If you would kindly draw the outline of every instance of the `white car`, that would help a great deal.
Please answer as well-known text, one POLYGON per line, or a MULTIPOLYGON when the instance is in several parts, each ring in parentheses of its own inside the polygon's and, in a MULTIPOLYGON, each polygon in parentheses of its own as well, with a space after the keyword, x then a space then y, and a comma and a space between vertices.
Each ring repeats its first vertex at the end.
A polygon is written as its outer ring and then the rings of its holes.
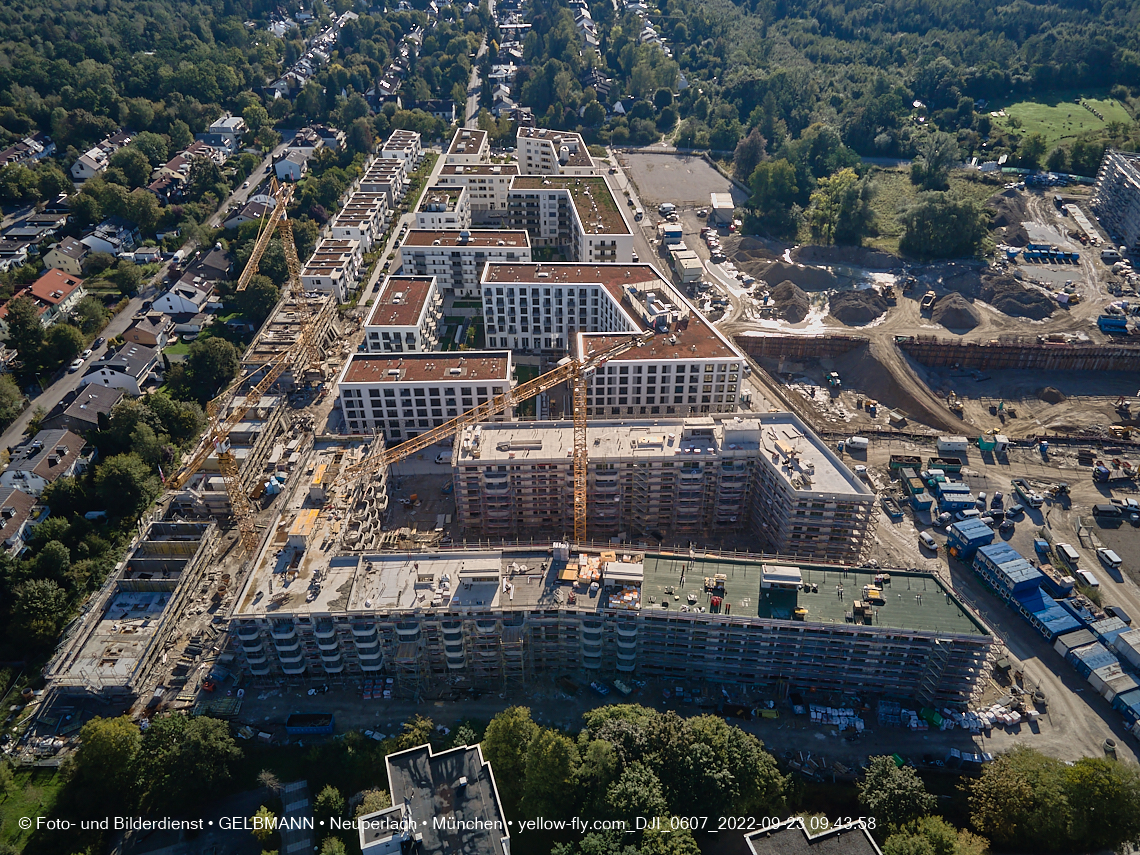
POLYGON ((937 551, 938 548, 937 543, 930 533, 924 531, 919 533, 918 537, 920 545, 931 551, 937 551))
POLYGON ((84 363, 84 359, 80 357, 75 359, 69 366, 68 373, 75 373, 83 367, 84 363))

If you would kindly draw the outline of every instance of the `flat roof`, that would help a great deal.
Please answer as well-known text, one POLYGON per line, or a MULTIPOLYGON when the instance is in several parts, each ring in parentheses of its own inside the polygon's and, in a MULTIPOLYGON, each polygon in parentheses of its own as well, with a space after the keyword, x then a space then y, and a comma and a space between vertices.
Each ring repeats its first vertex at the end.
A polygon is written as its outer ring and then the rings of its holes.
POLYGON ((544 140, 553 144, 556 159, 562 145, 566 144, 570 150, 566 166, 577 166, 592 167, 593 163, 586 145, 580 135, 575 132, 564 131, 533 127, 519 127, 516 137, 544 140))
POLYGON ((368 322, 368 326, 415 326, 418 322, 424 306, 433 291, 435 276, 395 276, 387 278, 368 322))
POLYGON ((427 190, 421 198, 418 212, 431 213, 430 205, 442 205, 446 211, 454 211, 458 205, 465 188, 450 188, 445 186, 435 185, 427 190))
POLYGON ((477 163, 479 164, 451 164, 443 166, 440 172, 441 175, 500 175, 504 177, 518 176, 518 165, 513 163, 509 164, 477 163))
POLYGON ((763 449, 785 480, 794 487, 798 484, 804 485, 796 490, 839 494, 857 494, 864 497, 873 497, 875 493, 866 482, 854 474, 825 441, 813 432, 794 414, 786 412, 770 412, 756 415, 763 428, 761 442, 763 449))
POLYGON ((340 383, 367 383, 372 384, 414 382, 438 382, 465 383, 473 381, 495 381, 509 383, 510 351, 466 351, 461 353, 420 353, 386 354, 357 353, 352 355, 341 376, 340 383))
POLYGON ((440 246, 455 247, 475 247, 480 248, 501 246, 506 247, 530 247, 529 233, 524 230, 425 230, 413 229, 408 232, 403 245, 414 247, 431 247, 438 241, 440 246))
POLYGON ((479 154, 488 134, 482 130, 461 128, 456 132, 449 146, 448 154, 479 154))
POLYGON ((600 351, 632 332, 648 329, 646 322, 623 299, 626 288, 632 286, 641 294, 650 293, 667 298, 666 302, 676 307, 683 320, 644 345, 613 358, 614 362, 636 362, 648 359, 665 360, 743 359, 735 346, 650 264, 502 263, 492 262, 485 268, 482 283, 525 285, 529 287, 557 285, 597 285, 606 289, 629 323, 628 329, 601 333, 577 333, 578 342, 588 350, 600 351))
POLYGON ((520 175, 512 183, 511 190, 565 190, 569 192, 585 231, 591 234, 630 234, 629 229, 611 189, 602 176, 579 176, 520 175))

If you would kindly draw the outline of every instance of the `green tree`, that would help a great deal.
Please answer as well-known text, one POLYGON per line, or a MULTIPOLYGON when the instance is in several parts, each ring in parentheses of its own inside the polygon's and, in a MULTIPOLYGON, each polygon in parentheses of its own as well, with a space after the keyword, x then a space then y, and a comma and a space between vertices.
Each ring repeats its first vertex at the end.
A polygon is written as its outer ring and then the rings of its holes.
POLYGON ((368 154, 372 152, 375 144, 374 140, 373 123, 366 118, 358 118, 350 124, 346 133, 346 146, 348 150, 355 153, 368 154))
POLYGON ((134 803, 134 780, 131 769, 141 742, 142 736, 138 726, 126 715, 111 719, 97 717, 86 723, 79 733, 80 747, 75 756, 73 779, 84 807, 94 812, 109 807, 130 808, 134 803))
POLYGON ((314 818, 322 825, 328 825, 331 820, 343 817, 346 811, 346 803, 344 797, 338 789, 330 784, 325 786, 318 794, 314 800, 313 805, 314 818))
POLYGON ((8 630, 13 640, 35 646, 53 642, 68 612, 68 595, 53 579, 33 579, 22 583, 14 589, 11 607, 11 620, 8 630))
POLYGON ((372 789, 365 792, 362 800, 355 810, 355 818, 358 819, 384 809, 391 807, 391 799, 390 795, 387 791, 380 789, 372 789))
POLYGON ((1020 164, 1023 168, 1038 169, 1047 149, 1046 137, 1041 133, 1035 132, 1028 135, 1023 139, 1018 147, 1017 153, 1020 164))
POLYGON ((811 207, 807 216, 815 238, 825 243, 859 244, 870 229, 873 217, 870 205, 872 187, 868 179, 860 179, 853 168, 844 168, 833 175, 819 180, 817 188, 811 195, 811 207))
POLYGON ((261 844, 265 844, 272 840, 276 833, 272 824, 276 818, 276 814, 265 805, 261 805, 255 813, 251 820, 253 827, 252 833, 261 844))
POLYGON ((1069 836, 1074 845, 1091 850, 1106 850, 1119 851, 1140 846, 1140 777, 1135 766, 1118 762, 1102 757, 1092 758, 1086 757, 1063 769, 1064 790, 1068 803, 1074 806, 1069 836))
POLYGON ((153 720, 143 737, 134 767, 143 809, 159 813, 167 811, 183 813, 215 797, 216 790, 229 780, 234 766, 242 754, 234 741, 227 722, 205 716, 170 715, 153 720))
POLYGON ((397 739, 397 749, 402 750, 413 748, 428 743, 434 730, 434 724, 430 718, 419 714, 404 723, 402 732, 397 739))
POLYGON ((123 260, 119 262, 116 268, 110 277, 124 297, 131 297, 137 294, 144 277, 142 270, 132 261, 123 260))
POLYGON ((924 193, 898 217, 904 231, 900 241, 900 251, 923 258, 947 258, 977 255, 989 230, 989 220, 984 208, 970 200, 957 197, 947 193, 924 193))
POLYGON ((160 491, 158 479, 141 457, 133 452, 109 457, 97 467, 94 479, 95 497, 100 500, 110 515, 126 518, 137 518, 154 500, 160 491))
POLYGON ((280 298, 280 291, 270 278, 261 274, 254 274, 245 290, 235 292, 232 296, 232 305, 239 312, 251 323, 258 326, 268 317, 280 298))
POLYGON ((792 209, 799 194, 794 167, 785 159, 760 162, 753 172, 750 183, 752 194, 749 203, 761 221, 775 229, 787 229, 792 223, 792 209))
POLYGON ((20 296, 8 301, 6 317, 9 333, 9 342, 26 365, 36 363, 44 340, 44 330, 36 304, 29 297, 20 296))
POLYGON ((673 92, 667 88, 658 88, 654 95, 653 102, 657 110, 661 110, 672 105, 674 101, 673 92))
POLYGON ((733 173, 735 178, 742 183, 748 183, 754 174, 756 168, 763 159, 766 152, 766 140, 757 128, 753 128, 751 132, 740 140, 736 147, 733 158, 733 173))
POLYGON ((939 131, 927 135, 920 139, 917 146, 917 156, 911 166, 911 181, 926 190, 941 190, 946 188, 949 171, 959 162, 960 154, 956 140, 949 134, 939 131))
POLYGON ((110 315, 100 299, 92 295, 87 295, 79 301, 72 313, 74 321, 85 334, 90 334, 101 330, 110 315))
POLYGON ((506 709, 496 715, 489 723, 481 743, 483 755, 490 763, 495 772, 496 781, 507 812, 513 814, 517 809, 523 795, 527 752, 531 740, 539 730, 538 725, 533 722, 528 707, 515 706, 506 709))
POLYGON ((152 169, 162 166, 169 160, 169 150, 165 139, 160 135, 146 130, 135 135, 129 146, 143 153, 152 169))
POLYGON ((1046 852, 1065 848, 1073 812, 1065 790, 1063 763, 1031 749, 1018 747, 985 766, 981 776, 969 784, 969 801, 972 823, 979 832, 999 846, 1046 852))
POLYGON ((606 803, 613 816, 626 820, 632 828, 638 817, 653 817, 665 814, 667 807, 661 782, 653 770, 639 761, 635 761, 626 767, 618 778, 608 789, 606 795, 606 803))
POLYGON ((683 823, 674 829, 669 817, 663 816, 658 818, 656 827, 647 829, 643 832, 638 855, 700 855, 701 851, 694 838, 692 833, 683 823))
POLYGON ((70 551, 66 545, 57 540, 52 540, 44 544, 35 559, 36 573, 38 578, 51 579, 62 582, 65 574, 71 563, 70 551))
POLYGON ((255 134, 264 126, 269 122, 269 115, 265 108, 259 103, 252 103, 243 110, 242 115, 244 120, 251 131, 255 134))
POLYGON ((319 855, 346 855, 347 850, 343 842, 337 838, 329 836, 322 843, 319 855))
POLYGON ((598 127, 605 122, 606 114, 605 107, 597 101, 592 101, 585 106, 582 116, 583 124, 589 127, 598 127))
POLYGON ((20 389, 10 374, 2 374, 0 378, 0 427, 5 427, 13 421, 23 410, 26 400, 20 389))
POLYGON ((542 729, 534 735, 528 744, 525 763, 525 781, 523 793, 523 805, 528 814, 554 818, 566 817, 573 806, 565 795, 575 789, 579 760, 576 746, 569 738, 553 730, 542 729))
POLYGON ((240 366, 240 357, 237 348, 231 343, 223 339, 213 337, 203 340, 197 340, 190 346, 185 365, 187 380, 187 396, 203 405, 211 399, 236 376, 240 366))
POLYGON ((71 222, 80 226, 89 226, 97 224, 102 221, 104 214, 100 202, 91 194, 83 192, 71 196, 68 201, 68 205, 71 222))
POLYGON ((898 768, 892 756, 872 756, 863 778, 857 785, 860 803, 872 816, 889 818, 890 824, 901 825, 924 817, 934 809, 936 798, 928 793, 922 781, 911 767, 898 768))
POLYGON ((45 335, 41 355, 42 360, 45 368, 54 369, 72 361, 83 349, 85 345, 85 337, 79 329, 67 323, 57 323, 49 327, 45 335))
POLYGON ((116 151, 110 158, 108 162, 108 168, 121 170, 131 188, 142 187, 149 183, 151 171, 151 164, 145 153, 133 146, 127 146, 116 151))

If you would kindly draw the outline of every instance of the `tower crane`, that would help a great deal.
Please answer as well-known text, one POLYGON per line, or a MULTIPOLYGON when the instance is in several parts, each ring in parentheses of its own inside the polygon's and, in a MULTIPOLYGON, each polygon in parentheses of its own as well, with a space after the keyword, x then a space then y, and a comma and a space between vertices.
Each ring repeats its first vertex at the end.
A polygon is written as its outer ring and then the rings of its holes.
MULTIPOLYGON (((230 433, 288 368, 306 368, 320 363, 322 354, 316 332, 335 310, 335 302, 330 294, 315 313, 306 314, 301 318, 298 337, 291 346, 257 369, 266 371, 264 376, 245 393, 241 403, 231 408, 227 406, 236 396, 238 389, 249 380, 250 374, 240 377, 207 404, 208 423, 201 440, 188 460, 166 483, 167 488, 178 490, 195 474, 210 455, 216 453, 233 516, 238 525, 241 547, 248 554, 257 546, 257 535, 252 505, 240 482, 240 468, 228 441, 230 433)), ((270 190, 276 201, 274 209, 264 220, 250 257, 238 281, 237 290, 244 290, 254 274, 276 227, 280 233, 289 273, 287 291, 299 291, 301 269, 289 222, 284 212, 293 192, 292 186, 281 186, 272 178, 270 190)))
POLYGON ((566 357, 553 369, 481 404, 465 413, 396 446, 388 448, 379 439, 365 457, 344 469, 334 484, 351 482, 405 459, 429 446, 453 436, 465 427, 487 421, 508 409, 568 381, 572 384, 574 447, 574 537, 576 542, 583 542, 586 537, 587 478, 588 460, 586 428, 587 379, 600 365, 653 338, 654 332, 650 330, 629 337, 600 352, 592 352, 578 358, 566 357))

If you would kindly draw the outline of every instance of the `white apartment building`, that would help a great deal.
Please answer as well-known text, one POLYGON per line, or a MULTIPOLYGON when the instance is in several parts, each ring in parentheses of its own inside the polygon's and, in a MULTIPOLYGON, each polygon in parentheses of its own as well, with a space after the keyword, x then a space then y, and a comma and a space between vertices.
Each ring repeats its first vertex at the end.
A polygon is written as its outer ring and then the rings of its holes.
POLYGON ((331 237, 340 240, 354 240, 359 242, 363 252, 370 252, 375 241, 383 235, 389 218, 389 208, 386 194, 358 192, 350 196, 342 209, 331 223, 331 237))
POLYGON ((449 231, 410 230, 398 253, 399 270, 403 275, 435 276, 440 290, 446 295, 470 297, 480 294, 480 277, 487 262, 526 263, 531 259, 530 237, 526 231, 489 230, 449 231))
POLYGON ((1140 251, 1140 154, 1110 149, 1105 152, 1098 172, 1091 206, 1102 224, 1114 238, 1131 251, 1140 251))
MULTIPOLYGON (((510 351, 487 351, 401 354, 357 353, 351 356, 338 378, 339 403, 348 431, 352 433, 383 433, 389 443, 397 443, 410 439, 506 392, 512 385, 512 357, 510 351)), ((513 410, 508 407, 496 420, 513 419, 513 410)))
POLYGON ((507 200, 512 181, 520 173, 517 164, 485 164, 467 165, 443 165, 435 187, 447 188, 463 186, 467 188, 471 209, 472 224, 499 224, 507 215, 507 200))
POLYGON ((386 197, 389 209, 393 209, 403 197, 405 190, 406 175, 403 161, 391 159, 377 159, 369 165, 359 183, 359 191, 367 193, 383 193, 386 197))
POLYGON ((532 175, 590 176, 597 174, 585 143, 578 133, 531 127, 519 127, 516 138, 518 162, 521 175, 532 175))
POLYGON ((549 177, 520 175, 514 181, 508 195, 508 226, 513 229, 525 229, 530 233, 533 245, 555 247, 569 261, 585 263, 606 262, 631 263, 633 251, 633 236, 608 185, 602 177, 549 177))
POLYGON ((364 342, 369 353, 427 352, 435 350, 438 344, 443 301, 434 276, 393 276, 386 280, 370 317, 365 326, 364 342))
POLYGON ((381 157, 385 159, 395 159, 402 160, 405 164, 406 172, 410 173, 418 166, 423 157, 422 140, 419 132, 398 129, 393 131, 381 149, 381 157))
POLYGON ((416 228, 423 230, 465 230, 471 228, 471 210, 469 196, 466 187, 444 188, 437 186, 429 189, 422 196, 416 214, 416 228))
POLYGON ((477 164, 489 161, 490 153, 488 136, 485 131, 473 129, 460 128, 456 133, 451 142, 445 155, 444 165, 471 164, 477 164))
MULTIPOLYGON (((597 352, 628 336, 651 328, 659 334, 651 341, 605 363, 588 380, 587 414, 593 416, 646 418, 737 412, 744 359, 735 346, 650 265, 587 265, 563 264, 488 264, 482 279, 483 312, 488 346, 551 354, 597 352)), ((569 414, 569 400, 551 396, 551 413, 569 414)))
POLYGON ((319 291, 333 294, 338 302, 345 302, 359 283, 362 270, 363 254, 360 242, 355 240, 343 240, 328 238, 320 243, 302 270, 301 279, 305 291, 319 291))

